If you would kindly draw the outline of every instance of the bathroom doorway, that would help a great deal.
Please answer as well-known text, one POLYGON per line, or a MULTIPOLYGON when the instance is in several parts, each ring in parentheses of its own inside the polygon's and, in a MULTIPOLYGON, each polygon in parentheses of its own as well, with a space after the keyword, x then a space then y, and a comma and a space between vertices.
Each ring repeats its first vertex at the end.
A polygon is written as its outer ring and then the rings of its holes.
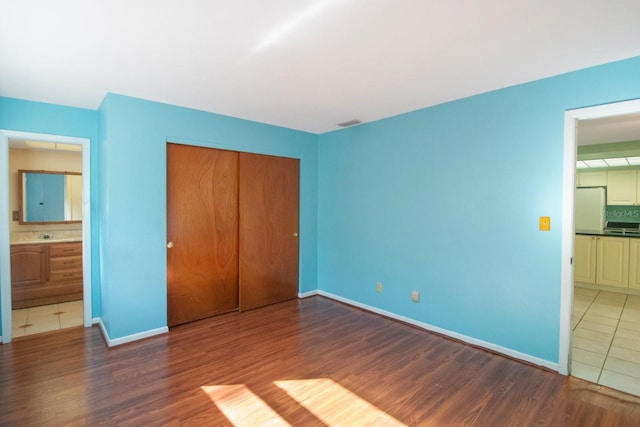
POLYGON ((0 131, 0 162, 9 172, 0 178, 0 187, 8 189, 9 200, 0 200, 0 289, 2 296, 2 340, 5 344, 14 338, 72 326, 92 326, 91 289, 90 164, 89 143, 88 139, 8 131, 0 131), (19 184, 25 177, 19 177, 18 169, 28 171, 62 172, 62 176, 77 175, 77 183, 65 182, 65 194, 81 193, 80 201, 74 204, 65 199, 62 209, 65 215, 75 212, 75 217, 56 218, 37 224, 30 218, 20 216, 24 209, 19 207, 19 184), (11 285, 12 279, 23 280, 23 287, 14 292, 11 285), (47 288, 38 293, 37 283, 48 284, 47 288), (11 250, 16 248, 25 253, 12 257, 11 250))

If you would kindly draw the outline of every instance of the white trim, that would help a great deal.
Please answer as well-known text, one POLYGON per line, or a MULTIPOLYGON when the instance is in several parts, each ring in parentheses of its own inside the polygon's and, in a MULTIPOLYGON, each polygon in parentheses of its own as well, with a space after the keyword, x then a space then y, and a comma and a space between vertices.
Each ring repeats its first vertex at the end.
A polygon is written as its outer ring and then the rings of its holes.
POLYGON ((319 290, 313 290, 311 291, 310 291, 302 293, 298 293, 298 298, 307 298, 313 296, 318 295, 319 290))
POLYGON ((132 342, 146 338, 167 333, 169 332, 168 327, 163 327, 134 334, 119 338, 113 339, 110 338, 107 332, 107 330, 101 318, 98 318, 97 321, 104 339, 108 347, 112 347, 132 342))
POLYGON ((388 317, 420 328, 429 331, 444 335, 469 344, 503 354, 512 358, 517 359, 539 366, 558 371, 558 364, 504 347, 488 342, 474 338, 419 321, 384 310, 364 304, 320 290, 316 294, 368 311, 388 317))
POLYGON ((626 295, 640 296, 640 289, 626 288, 611 286, 588 283, 584 282, 574 281, 574 288, 582 288, 589 289, 598 290, 626 295))
POLYGON ((4 132, 0 131, 0 171, 4 171, 0 176, 0 194, 4 195, 0 199, 0 293, 1 303, 0 308, 2 323, 2 343, 10 343, 12 330, 11 325, 12 318, 11 313, 11 302, 10 285, 11 281, 10 264, 10 236, 9 227, 10 223, 9 200, 9 176, 8 172, 9 166, 9 158, 8 137, 4 132))
MULTIPOLYGON (((90 192, 91 188, 90 181, 91 174, 90 157, 90 140, 86 138, 6 130, 0 130, 0 170, 8 171, 9 152, 8 139, 11 138, 81 145, 82 149, 83 220, 82 224, 83 240, 83 289, 84 327, 90 327, 92 318, 91 249, 91 209, 90 204, 91 196, 90 192)), ((2 313, 2 329, 3 343, 10 343, 12 338, 11 329, 11 296, 10 273, 9 201, 8 190, 5 197, 0 198, 0 295, 3 301, 0 309, 2 313)), ((0 189, 9 189, 9 173, 2 173, 0 177, 0 189)))
POLYGON ((566 375, 570 374, 571 330, 571 320, 573 305, 573 281, 574 274, 572 260, 574 252, 574 238, 575 232, 574 221, 575 184, 577 143, 576 138, 577 121, 640 112, 640 100, 627 101, 572 110, 565 111, 564 150, 563 175, 563 191, 561 280, 561 291, 558 370, 560 374, 566 375))

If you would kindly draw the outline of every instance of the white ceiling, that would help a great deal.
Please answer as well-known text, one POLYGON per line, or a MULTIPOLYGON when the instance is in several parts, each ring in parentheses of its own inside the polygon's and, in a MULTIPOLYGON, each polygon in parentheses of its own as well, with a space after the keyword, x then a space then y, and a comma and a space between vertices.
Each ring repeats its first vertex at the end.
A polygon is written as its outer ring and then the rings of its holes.
POLYGON ((108 91, 318 133, 338 129, 337 123, 355 119, 367 122, 483 92, 599 64, 640 55, 640 0, 235 0, 0 0, 0 95, 38 101, 95 109, 108 91))

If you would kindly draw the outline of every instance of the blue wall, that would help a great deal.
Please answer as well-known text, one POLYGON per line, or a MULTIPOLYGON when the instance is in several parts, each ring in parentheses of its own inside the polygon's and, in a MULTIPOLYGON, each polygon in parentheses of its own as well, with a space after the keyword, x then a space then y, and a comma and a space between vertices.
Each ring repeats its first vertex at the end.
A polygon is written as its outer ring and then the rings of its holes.
POLYGON ((320 290, 552 362, 558 362, 561 273, 561 239, 564 114, 566 110, 640 97, 640 58, 634 58, 459 100, 430 108, 319 136, 318 284, 320 290), (538 232, 538 216, 551 216, 551 232, 538 232), (421 291, 421 303, 410 302, 410 290, 421 291), (376 282, 383 282, 383 293, 375 292, 376 282))
POLYGON ((97 111, 50 104, 0 97, 0 129, 67 136, 84 138, 88 138, 92 147, 91 156, 91 166, 92 198, 91 202, 92 222, 92 315, 98 318, 101 314, 100 287, 100 267, 98 253, 98 227, 99 221, 97 212, 98 196, 94 190, 98 174, 97 150, 93 149, 97 142, 98 118, 97 111))
POLYGON ((97 112, 0 97, 0 128, 83 137, 99 142, 92 155, 93 312, 101 317, 112 340, 166 326, 166 141, 301 158, 300 291, 322 290, 404 316, 553 362, 558 362, 564 112, 569 109, 640 98, 640 58, 634 58, 468 98, 319 136, 244 120, 108 93, 97 112), (551 216, 551 232, 538 232, 538 216, 551 216), (420 290, 423 299, 418 304, 410 302, 410 290, 420 290), (383 293, 375 292, 375 282, 383 282, 383 293))
POLYGON ((111 339, 115 339, 166 326, 166 141, 297 158, 301 158, 300 257, 300 292, 316 289, 317 227, 317 135, 194 110, 112 94, 107 94, 99 110, 100 124, 100 179, 101 211, 102 319, 111 339))

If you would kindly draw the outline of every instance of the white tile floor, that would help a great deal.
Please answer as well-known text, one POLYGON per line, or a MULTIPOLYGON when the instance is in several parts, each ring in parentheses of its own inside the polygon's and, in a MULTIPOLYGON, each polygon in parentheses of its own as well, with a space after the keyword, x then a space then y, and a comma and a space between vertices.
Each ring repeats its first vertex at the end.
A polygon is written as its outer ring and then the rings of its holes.
POLYGON ((575 287, 574 300, 571 375, 596 383, 632 394, 640 396, 640 296, 595 290, 575 287))
POLYGON ((12 310, 12 337, 16 338, 70 327, 83 325, 83 300, 74 301, 49 305, 12 310))

